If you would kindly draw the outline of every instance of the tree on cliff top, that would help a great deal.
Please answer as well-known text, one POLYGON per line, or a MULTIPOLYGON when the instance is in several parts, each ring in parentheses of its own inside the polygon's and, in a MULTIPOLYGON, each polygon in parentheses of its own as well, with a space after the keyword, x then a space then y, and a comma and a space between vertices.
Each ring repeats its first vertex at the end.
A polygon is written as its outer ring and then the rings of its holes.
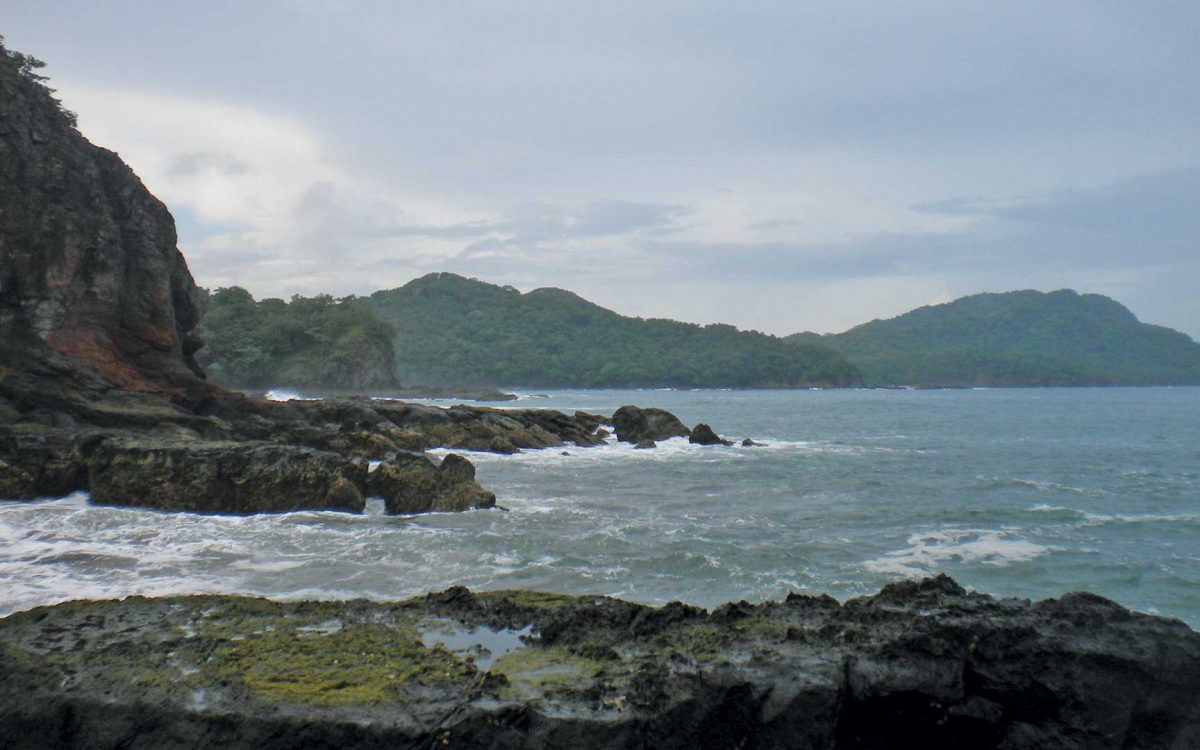
MULTIPOLYGON (((46 66, 45 62, 31 55, 8 49, 4 44, 4 37, 0 34, 0 61, 6 61, 16 66, 20 75, 45 89, 49 93, 53 94, 56 90, 45 85, 48 77, 37 72, 46 66)), ((51 97, 72 127, 77 126, 77 117, 75 113, 65 108, 59 99, 51 97)))

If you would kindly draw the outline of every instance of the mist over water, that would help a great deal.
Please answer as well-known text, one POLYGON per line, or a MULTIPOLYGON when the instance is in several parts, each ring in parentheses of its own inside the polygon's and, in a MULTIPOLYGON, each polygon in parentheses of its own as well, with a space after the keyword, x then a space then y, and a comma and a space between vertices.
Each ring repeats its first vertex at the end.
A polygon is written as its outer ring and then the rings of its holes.
POLYGON ((514 456, 466 453, 478 466, 478 478, 508 510, 384 517, 374 502, 365 516, 311 512, 249 517, 219 517, 91 507, 84 496, 0 506, 0 614, 72 598, 220 591, 288 598, 400 598, 461 583, 474 588, 527 588, 617 596, 653 604, 678 599, 709 607, 727 600, 778 598, 790 591, 830 593, 839 598, 871 593, 887 582, 941 571, 988 593, 1037 599, 1080 589, 1096 591, 1134 609, 1172 615, 1200 627, 1200 388, 937 391, 549 391, 503 406, 610 412, 625 403, 668 408, 689 424, 706 421, 727 438, 751 437, 767 447, 700 447, 675 439, 646 452, 623 445, 531 451, 514 456))

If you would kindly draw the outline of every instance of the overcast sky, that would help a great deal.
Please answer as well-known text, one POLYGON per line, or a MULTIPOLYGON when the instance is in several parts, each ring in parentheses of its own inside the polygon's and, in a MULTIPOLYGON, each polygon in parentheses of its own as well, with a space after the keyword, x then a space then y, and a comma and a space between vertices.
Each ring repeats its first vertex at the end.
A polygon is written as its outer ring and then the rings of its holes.
POLYGON ((243 285, 258 296, 369 293, 441 269, 522 288, 562 286, 625 314, 730 323, 773 333, 831 331, 974 292, 1067 287, 1113 295, 1144 320, 1200 333, 1200 3, 1139 1, 673 2, 376 2, 304 0, 175 1, 6 2, 0 25, 9 47, 36 55, 89 139, 119 152, 173 212, 192 272, 203 286, 243 285))

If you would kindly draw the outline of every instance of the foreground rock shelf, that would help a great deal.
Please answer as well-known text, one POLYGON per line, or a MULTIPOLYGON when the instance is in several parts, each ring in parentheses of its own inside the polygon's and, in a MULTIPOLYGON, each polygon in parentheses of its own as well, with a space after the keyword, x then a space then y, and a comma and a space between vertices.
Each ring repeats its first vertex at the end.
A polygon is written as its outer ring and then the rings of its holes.
POLYGON ((759 605, 729 604, 709 612, 676 603, 657 609, 611 599, 522 592, 473 593, 461 588, 402 602, 278 602, 229 595, 66 603, 0 619, 0 744, 7 748, 223 747, 228 748, 728 748, 877 748, 901 746, 983 748, 1188 748, 1200 747, 1200 635, 1180 622, 1134 613, 1092 594, 1072 594, 1034 604, 966 592, 945 576, 888 586, 875 596, 840 603, 828 597, 789 596, 786 601, 759 605))

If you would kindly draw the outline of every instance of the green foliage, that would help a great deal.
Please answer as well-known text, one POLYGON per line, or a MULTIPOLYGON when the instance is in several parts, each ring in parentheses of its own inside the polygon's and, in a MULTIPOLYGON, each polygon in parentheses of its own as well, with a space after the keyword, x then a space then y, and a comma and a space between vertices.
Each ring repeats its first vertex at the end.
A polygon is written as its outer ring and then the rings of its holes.
POLYGON ((1167 328, 1140 323, 1128 309, 1108 297, 1062 290, 1050 293, 1031 291, 973 295, 947 304, 919 308, 895 319, 873 321, 837 335, 798 334, 788 339, 796 343, 822 342, 840 351, 861 369, 865 381, 870 385, 963 386, 1043 386, 1200 384, 1200 345, 1185 335, 1167 328))
POLYGON ((401 383, 578 387, 771 387, 856 384, 859 373, 845 359, 821 344, 794 346, 762 333, 740 331, 728 325, 701 326, 667 320, 626 318, 560 289, 539 289, 523 294, 510 287, 502 287, 445 273, 428 275, 397 289, 378 292, 359 303, 376 311, 395 327, 396 374, 401 383))
MULTIPOLYGON (((50 79, 37 72, 46 66, 45 62, 31 55, 8 49, 4 46, 4 37, 0 34, 0 59, 16 67, 18 74, 39 86, 49 94, 53 94, 55 90, 45 85, 45 81, 50 79)), ((75 113, 64 108, 61 101, 51 96, 50 98, 54 103, 58 110, 72 127, 77 126, 77 117, 75 113)))
POLYGON ((391 327, 369 309, 355 303, 353 298, 337 300, 327 294, 309 298, 295 296, 290 303, 275 298, 256 302, 245 289, 230 286, 210 294, 199 332, 205 343, 196 358, 212 380, 228 387, 251 388, 286 387, 340 390, 392 386, 391 364, 393 357, 391 327))

